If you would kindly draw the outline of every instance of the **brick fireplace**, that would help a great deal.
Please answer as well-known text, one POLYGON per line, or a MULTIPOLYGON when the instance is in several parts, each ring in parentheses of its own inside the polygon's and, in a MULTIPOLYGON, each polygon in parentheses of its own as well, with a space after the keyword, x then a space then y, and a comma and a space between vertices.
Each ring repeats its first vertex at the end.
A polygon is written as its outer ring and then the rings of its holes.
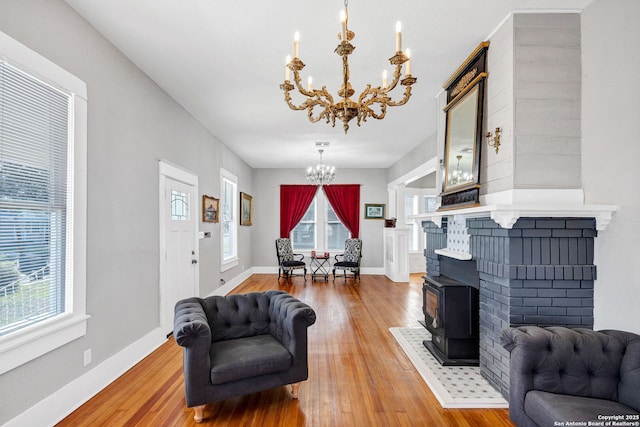
POLYGON ((593 328, 593 292, 596 269, 594 262, 594 239, 597 235, 595 218, 581 217, 520 217, 506 223, 507 228, 486 217, 458 219, 454 221, 452 216, 441 216, 436 222, 424 221, 422 225, 427 237, 426 262, 428 275, 439 277, 442 257, 447 255, 455 257, 459 254, 470 256, 475 263, 480 279, 480 326, 480 364, 481 374, 506 397, 508 397, 509 375, 509 353, 500 345, 500 334, 505 327, 529 324, 593 328), (468 250, 463 253, 456 245, 461 242, 468 250), (462 232, 457 221, 464 224, 462 232))

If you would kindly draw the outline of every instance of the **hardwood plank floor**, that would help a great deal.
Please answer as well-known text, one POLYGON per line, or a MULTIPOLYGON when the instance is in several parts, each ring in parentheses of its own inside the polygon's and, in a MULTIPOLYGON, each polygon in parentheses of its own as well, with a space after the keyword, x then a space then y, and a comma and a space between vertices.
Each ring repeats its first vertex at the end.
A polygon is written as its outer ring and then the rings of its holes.
MULTIPOLYGON (((309 379, 301 385, 299 400, 293 400, 285 387, 206 405, 204 426, 359 426, 513 426, 505 409, 443 409, 388 330, 392 326, 414 327, 422 316, 421 275, 412 275, 410 283, 393 283, 383 276, 363 275, 360 284, 338 278, 335 284, 295 278, 288 284, 273 275, 252 275, 232 293, 282 289, 312 306, 317 313, 317 321, 309 330, 309 379)), ((182 349, 170 338, 166 343, 58 424, 64 426, 195 426, 192 409, 185 407, 182 368, 182 349)))

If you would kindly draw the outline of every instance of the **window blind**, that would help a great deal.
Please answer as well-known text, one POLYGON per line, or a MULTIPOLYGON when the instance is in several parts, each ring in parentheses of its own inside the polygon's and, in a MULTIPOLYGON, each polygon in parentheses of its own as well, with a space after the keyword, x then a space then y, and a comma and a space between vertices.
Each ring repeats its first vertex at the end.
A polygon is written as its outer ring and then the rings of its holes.
POLYGON ((5 61, 0 60, 0 336, 4 335, 65 312, 68 307, 65 274, 67 262, 66 255, 67 240, 70 236, 72 228, 68 218, 69 142, 69 129, 71 122, 71 96, 59 90, 5 61))

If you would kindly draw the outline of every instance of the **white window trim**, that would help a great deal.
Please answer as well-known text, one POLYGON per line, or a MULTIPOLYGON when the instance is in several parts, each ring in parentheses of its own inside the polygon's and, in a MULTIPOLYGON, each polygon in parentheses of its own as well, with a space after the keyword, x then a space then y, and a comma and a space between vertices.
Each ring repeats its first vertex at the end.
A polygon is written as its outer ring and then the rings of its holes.
MULTIPOLYGON (((233 229, 234 251, 233 257, 225 260, 224 257, 224 241, 222 233, 222 229, 220 234, 221 260, 221 273, 235 267, 239 264, 238 231, 239 218, 238 217, 239 210, 238 203, 239 205, 238 186, 238 178, 233 174, 223 168, 220 168, 220 180, 221 192, 220 190, 221 198, 224 193, 224 178, 234 183, 236 187, 236 191, 234 191, 232 204, 234 215, 233 221, 234 225, 233 229)), ((221 217, 222 222, 222 214, 221 217)))
POLYGON ((81 80, 37 53, 0 31, 0 58, 4 59, 57 88, 71 94, 71 121, 70 126, 72 130, 69 147, 69 161, 73 166, 69 181, 70 189, 68 196, 70 208, 67 212, 73 219, 72 241, 67 250, 67 280, 71 280, 72 297, 69 301, 70 311, 55 317, 30 326, 0 338, 0 374, 4 373, 70 342, 86 334, 87 320, 90 316, 86 315, 86 264, 87 210, 87 95, 86 84, 81 80))
POLYGON ((426 247, 426 235, 423 231, 421 225, 421 220, 416 221, 416 216, 419 215, 425 214, 426 212, 422 198, 426 196, 436 197, 438 193, 435 188, 431 188, 417 189, 407 188, 404 196, 417 196, 418 198, 417 202, 418 206, 418 213, 414 215, 407 215, 407 224, 411 221, 417 225, 415 238, 417 239, 418 246, 418 250, 409 250, 409 253, 414 254, 423 254, 426 247))

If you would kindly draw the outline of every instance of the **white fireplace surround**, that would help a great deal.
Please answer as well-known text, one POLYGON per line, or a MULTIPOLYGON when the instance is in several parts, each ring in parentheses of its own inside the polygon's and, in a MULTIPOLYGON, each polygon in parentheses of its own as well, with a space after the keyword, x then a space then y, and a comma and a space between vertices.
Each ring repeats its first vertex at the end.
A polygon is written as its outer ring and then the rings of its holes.
POLYGON ((480 196, 481 206, 457 209, 445 210, 419 215, 412 217, 419 224, 423 221, 430 221, 440 227, 442 218, 453 216, 465 218, 476 218, 489 217, 502 227, 510 230, 520 217, 560 217, 595 218, 597 231, 603 231, 611 221, 613 213, 618 208, 614 205, 600 205, 584 204, 584 194, 582 189, 514 189, 480 196))

